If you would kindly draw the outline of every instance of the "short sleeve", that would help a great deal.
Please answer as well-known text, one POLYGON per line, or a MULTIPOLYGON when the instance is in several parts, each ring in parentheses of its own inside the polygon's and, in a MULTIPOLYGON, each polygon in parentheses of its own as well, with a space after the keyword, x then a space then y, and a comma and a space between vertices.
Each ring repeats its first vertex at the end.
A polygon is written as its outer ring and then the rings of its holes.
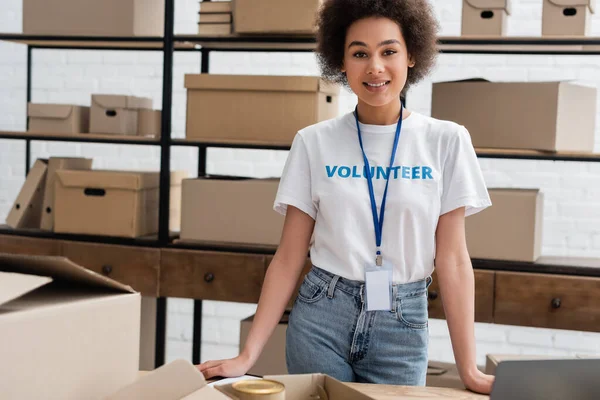
POLYGON ((465 216, 472 215, 490 206, 491 202, 479 163, 468 132, 462 125, 457 135, 450 139, 447 156, 443 168, 443 191, 441 201, 441 207, 440 216, 461 207, 465 207, 465 216))
POLYGON ((315 219, 317 214, 317 209, 312 199, 311 174, 308 153, 305 143, 301 135, 297 134, 294 139, 284 167, 274 204, 274 210, 283 215, 287 213, 287 206, 290 205, 299 209, 315 219))

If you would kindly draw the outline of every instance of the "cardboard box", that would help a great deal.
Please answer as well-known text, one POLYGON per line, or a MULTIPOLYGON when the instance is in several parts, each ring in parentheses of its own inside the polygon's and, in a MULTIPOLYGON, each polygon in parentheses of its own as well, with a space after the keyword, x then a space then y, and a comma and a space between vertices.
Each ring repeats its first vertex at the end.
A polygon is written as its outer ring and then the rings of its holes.
POLYGON ((525 149, 552 151, 594 152, 596 113, 596 88, 587 87, 564 82, 533 82, 523 83, 501 82, 491 82, 480 80, 437 83, 433 84, 432 103, 432 117, 456 122, 468 128, 474 147, 486 148, 525 149))
POLYGON ((271 245, 275 246, 279 244, 284 221, 284 217, 273 211, 272 205, 275 198, 279 183, 278 179, 211 178, 185 179, 182 186, 182 203, 181 240, 220 243, 229 243, 259 245, 271 245))
POLYGON ((43 202, 41 216, 41 229, 52 231, 54 227, 54 197, 56 177, 56 171, 61 170, 91 170, 93 159, 79 158, 69 158, 51 157, 48 161, 47 173, 43 198, 43 202))
POLYGON ((232 13, 232 1, 201 1, 199 4, 199 13, 232 13))
POLYGON ((57 172, 57 183, 55 189, 55 232, 113 236, 136 237, 152 234, 158 232, 159 188, 159 173, 146 172, 104 171, 99 170, 85 171, 72 171, 62 170, 57 172))
MULTIPOLYGON (((289 317, 289 313, 285 313, 271 336, 268 340, 261 354, 255 364, 248 372, 248 374, 260 376, 269 375, 283 375, 288 373, 286 362, 286 335, 289 317)), ((239 353, 243 351, 250 329, 254 320, 254 315, 253 315, 241 321, 240 326, 240 338, 239 353)))
POLYGON ((231 23, 198 23, 198 35, 208 36, 215 35, 230 35, 233 29, 231 23))
POLYGON ((506 33, 507 21, 511 11, 511 4, 510 0, 463 0, 462 15, 462 27, 461 32, 463 36, 504 36, 506 33))
POLYGON ((539 355, 527 355, 505 354, 487 354, 486 359, 485 373, 490 375, 494 375, 497 367, 499 363, 503 361, 518 360, 541 360, 572 359, 597 358, 597 356, 577 355, 571 357, 561 356, 539 355))
POLYGON ((490 189, 489 193, 492 203, 492 207, 467 218, 465 224, 468 252, 472 258, 534 262, 540 257, 542 242, 543 216, 543 195, 538 189, 490 189))
POLYGON ((228 12, 221 13, 203 12, 199 12, 199 21, 197 21, 201 24, 213 24, 217 23, 222 24, 232 24, 232 13, 228 12))
POLYGON ((9 212, 5 223, 12 228, 40 228, 42 210, 43 196, 47 173, 47 160, 37 159, 30 171, 12 207, 9 212))
POLYGON ((68 134, 87 133, 89 130, 89 118, 90 108, 83 106, 55 104, 40 104, 28 103, 28 115, 29 121, 28 132, 45 133, 59 133, 68 134))
POLYGON ((181 227, 182 194, 182 183, 184 179, 188 178, 189 175, 187 171, 172 171, 170 179, 170 207, 169 228, 171 232, 180 231, 181 227))
POLYGON ((243 76, 235 75, 189 74, 184 77, 187 90, 187 123, 186 138, 211 142, 260 143, 291 145, 294 137, 298 130, 321 121, 336 117, 339 111, 338 100, 339 86, 326 83, 318 77, 301 76, 243 76), (235 110, 235 118, 232 118, 231 110, 235 110))
POLYGON ((142 97, 119 95, 92 95, 92 100, 90 124, 90 133, 96 133, 130 135, 136 135, 138 131, 138 111, 141 109, 152 109, 152 99, 142 97))
POLYGON ((72 35, 95 36, 164 36, 164 0, 105 0, 101 1, 91 0, 23 0, 23 33, 27 35, 72 35))
POLYGON ((245 34, 270 33, 287 34, 293 33, 298 34, 312 34, 315 30, 316 15, 319 7, 322 0, 234 0, 233 5, 234 27, 236 33, 245 34))
POLYGON ((592 16, 595 12, 596 0, 543 0, 542 17, 542 36, 588 36, 591 32, 592 16))
POLYGON ((137 135, 142 136, 161 137, 162 114, 161 110, 139 109, 137 115, 137 135))
MULTIPOLYGON (((143 376, 134 383, 123 388, 105 399, 108 400, 138 400, 151 398, 165 400, 201 399, 206 400, 222 400, 237 399, 230 384, 217 384, 213 386, 208 385, 199 370, 188 361, 179 359, 165 365, 143 376)), ((324 388, 330 400, 372 400, 373 398, 354 389, 343 383, 323 374, 302 375, 269 376, 264 379, 273 379, 283 383, 286 389, 286 398, 292 400, 318 398, 318 385, 324 388)))
POLYGON ((140 324, 140 295, 128 287, 77 265, 62 257, 14 255, 0 253, 0 367, 0 384, 3 399, 38 399, 59 400, 101 399, 120 388, 135 381, 138 371, 140 324))

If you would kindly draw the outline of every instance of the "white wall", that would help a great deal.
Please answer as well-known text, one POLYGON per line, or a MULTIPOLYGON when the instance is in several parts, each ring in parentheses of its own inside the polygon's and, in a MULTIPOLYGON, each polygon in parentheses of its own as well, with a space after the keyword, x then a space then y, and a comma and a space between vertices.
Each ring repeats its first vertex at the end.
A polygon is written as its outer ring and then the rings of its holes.
MULTIPOLYGON (((600 163, 498 160, 480 159, 488 186, 540 187, 546 196, 543 242, 543 255, 554 255, 600 257, 600 163)), ((156 108, 161 106, 162 55, 156 52, 34 50, 32 101, 89 104, 90 93, 116 93, 152 96, 156 108)), ((430 112, 431 82, 477 76, 504 81, 516 80, 523 81, 567 79, 598 87, 600 83, 600 56, 541 56, 441 55, 436 70, 429 80, 409 92, 409 108, 426 114, 430 112)), ((476 324, 478 362, 483 363, 486 352, 507 352, 553 354, 600 353, 600 334, 482 324, 476 324)), ((32 160, 38 157, 75 155, 93 157, 98 168, 159 169, 159 149, 154 147, 46 142, 34 142, 32 160)), ((26 51, 24 46, 0 42, 0 130, 23 130, 25 126, 26 51)), ((238 74, 288 74, 311 75, 319 73, 312 53, 241 53, 213 53, 210 64, 211 72, 238 74)), ((255 312, 255 305, 214 302, 204 302, 203 359, 235 356, 238 350, 239 320, 255 312)), ((241 170, 256 176, 280 175, 285 160, 286 151, 209 150, 208 172, 234 174, 241 170)), ((0 221, 4 219, 24 180, 24 142, 14 140, 0 140, 0 221)), ((193 304, 191 300, 169 299, 167 359, 182 357, 191 359, 191 347, 193 304)), ((184 137, 185 108, 184 73, 199 72, 200 54, 178 52, 175 56, 173 108, 173 137, 184 137)), ((540 36, 542 0, 515 0, 508 35, 540 36)), ((460 35, 461 0, 435 0, 434 4, 445 35, 460 35)), ((451 361, 453 357, 445 321, 431 320, 430 358, 451 361)), ((194 33, 198 1, 176 0, 176 33, 194 33)), ((0 15, 0 31, 21 32, 21 0, 4 0, 0 15)), ((197 156, 194 149, 173 148, 172 167, 196 172, 197 156)), ((346 93, 340 112, 351 109, 355 100, 346 93)), ((600 37, 600 18, 594 17, 594 33, 600 37)), ((600 152, 600 134, 596 134, 596 150, 600 152)))

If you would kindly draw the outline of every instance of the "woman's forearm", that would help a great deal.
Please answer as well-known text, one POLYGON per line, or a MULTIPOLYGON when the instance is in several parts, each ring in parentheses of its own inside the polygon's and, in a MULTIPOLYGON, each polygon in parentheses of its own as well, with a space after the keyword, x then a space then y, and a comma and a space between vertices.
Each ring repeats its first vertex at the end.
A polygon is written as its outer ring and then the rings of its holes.
POLYGON ((474 329, 474 276, 470 260, 457 264, 445 262, 438 263, 436 270, 445 314, 448 326, 457 367, 463 381, 473 374, 477 368, 476 363, 476 353, 474 329))

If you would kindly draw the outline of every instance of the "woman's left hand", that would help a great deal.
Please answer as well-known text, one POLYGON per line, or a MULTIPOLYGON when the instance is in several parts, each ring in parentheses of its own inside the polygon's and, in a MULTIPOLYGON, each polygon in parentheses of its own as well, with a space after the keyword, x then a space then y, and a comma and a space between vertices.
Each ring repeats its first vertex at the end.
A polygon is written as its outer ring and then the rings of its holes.
POLYGON ((487 375, 480 371, 481 370, 476 369, 475 372, 464 378, 463 382, 468 389, 474 392, 484 394, 490 394, 492 389, 495 378, 493 375, 487 375))

